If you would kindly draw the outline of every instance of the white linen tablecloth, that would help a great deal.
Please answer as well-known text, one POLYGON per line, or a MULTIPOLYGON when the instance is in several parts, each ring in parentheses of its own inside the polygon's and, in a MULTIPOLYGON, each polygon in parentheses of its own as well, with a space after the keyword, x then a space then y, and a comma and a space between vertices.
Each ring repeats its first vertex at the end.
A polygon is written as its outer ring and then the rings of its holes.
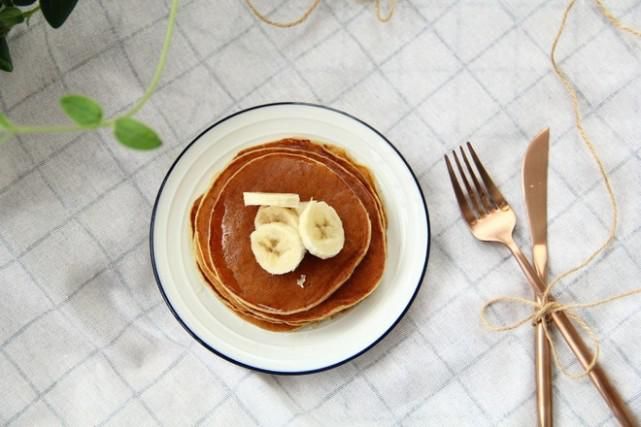
MULTIPOLYGON (((138 153, 119 146, 108 132, 26 136, 0 146, 0 425, 115 425, 318 426, 533 425, 535 408, 531 327, 503 334, 487 332, 478 325, 481 303, 497 294, 531 295, 517 266, 504 249, 476 242, 460 218, 442 160, 443 152, 471 139, 520 216, 519 242, 530 245, 520 191, 520 164, 527 142, 542 128, 551 126, 550 208, 551 273, 564 271, 595 249, 605 236, 611 216, 603 186, 574 129, 569 100, 551 70, 547 55, 566 2, 518 0, 483 1, 401 0, 392 22, 381 25, 375 17, 373 1, 328 0, 300 27, 281 31, 259 23, 239 0, 183 0, 171 53, 159 90, 139 116, 160 132, 165 142, 160 150, 138 153), (199 131, 225 115, 255 104, 291 100, 314 102, 346 110, 379 128, 406 156, 420 180, 431 213, 432 245, 426 281, 411 309, 394 331, 368 353, 334 370, 312 376, 280 377, 252 372, 229 363, 208 352, 185 333, 162 302, 151 272, 147 241, 151 206, 168 165, 199 131)), ((141 95, 153 72, 166 27, 168 1, 82 0, 66 25, 54 32, 39 18, 10 37, 16 71, 0 75, 0 110, 21 124, 65 121, 56 101, 65 93, 81 93, 100 99, 109 114, 123 111, 141 95)), ((589 0, 579 0, 559 49, 562 65, 579 87, 587 127, 607 165, 621 207, 616 244, 588 270, 565 281, 559 289, 563 301, 590 301, 641 285, 641 41, 612 29, 589 0)), ((641 418, 641 298, 635 297, 584 313, 603 341, 601 362, 637 417, 641 418)), ((555 376, 555 415, 558 425, 616 425, 590 381, 555 376)), ((625 23, 641 25, 641 1, 608 2, 625 23)), ((298 15, 306 2, 255 2, 282 18, 298 15)))

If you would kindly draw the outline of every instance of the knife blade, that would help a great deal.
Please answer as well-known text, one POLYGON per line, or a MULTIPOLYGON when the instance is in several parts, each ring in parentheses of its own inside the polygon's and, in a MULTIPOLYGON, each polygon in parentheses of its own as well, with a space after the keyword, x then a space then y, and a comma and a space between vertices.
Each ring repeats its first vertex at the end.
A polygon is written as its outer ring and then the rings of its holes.
POLYGON ((547 273, 547 180, 549 149, 549 129, 545 129, 531 141, 526 152, 523 164, 523 188, 532 238, 533 262, 538 274, 541 278, 546 279, 547 273))
MULTIPOLYGON (((524 158, 522 173, 523 190, 532 238, 533 263, 538 275, 547 283, 547 180, 549 149, 549 129, 544 129, 529 145, 524 158)), ((549 427, 553 426, 551 351, 542 324, 538 324, 535 330, 535 376, 537 388, 536 393, 538 427, 549 427)))

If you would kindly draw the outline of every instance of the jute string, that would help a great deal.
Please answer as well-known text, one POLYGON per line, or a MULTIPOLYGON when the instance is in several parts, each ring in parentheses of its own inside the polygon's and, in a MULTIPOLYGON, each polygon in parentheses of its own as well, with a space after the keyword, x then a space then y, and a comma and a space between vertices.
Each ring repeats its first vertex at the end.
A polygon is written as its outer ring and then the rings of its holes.
MULTIPOLYGON (((541 303, 523 298, 511 296, 501 296, 488 301, 481 309, 481 323, 487 329, 494 331, 510 331, 530 322, 535 325, 541 321, 548 341, 549 341, 555 365, 567 376, 574 378, 580 378, 589 374, 596 364, 600 353, 600 341, 594 330, 575 310, 597 307, 635 295, 641 294, 641 287, 603 299, 588 303, 574 303, 564 304, 556 301, 552 302, 546 302, 554 286, 566 277, 586 268, 611 245, 616 235, 618 212, 618 208, 615 195, 610 178, 602 160, 598 153, 594 144, 585 129, 576 88, 568 76, 559 66, 556 56, 557 46, 566 27, 568 17, 577 0, 570 0, 563 13, 562 20, 553 42, 550 54, 550 58, 554 72, 559 79, 570 98, 575 120, 575 126, 584 145, 589 152, 596 165, 608 195, 611 208, 611 221, 607 237, 603 243, 591 254, 576 266, 562 273, 549 282, 541 299, 541 303), (564 311, 568 318, 574 321, 588 336, 592 342, 593 357, 587 367, 579 373, 570 373, 560 362, 558 352, 551 338, 546 319, 551 313, 564 311), (512 303, 521 304, 533 307, 533 313, 511 324, 503 325, 497 325, 489 321, 486 313, 489 308, 497 303, 512 303)), ((602 0, 595 0, 597 8, 614 28, 641 38, 641 31, 622 23, 606 6, 602 0)))
MULTIPOLYGON (((321 0, 314 0, 301 16, 293 20, 289 21, 281 22, 273 20, 263 13, 254 5, 252 0, 245 0, 249 8, 252 12, 260 21, 277 28, 290 28, 298 25, 306 21, 309 17, 320 4, 321 0)), ((388 0, 388 8, 387 13, 384 12, 381 4, 381 0, 375 0, 376 15, 379 21, 386 22, 391 19, 395 11, 397 0, 388 0)))

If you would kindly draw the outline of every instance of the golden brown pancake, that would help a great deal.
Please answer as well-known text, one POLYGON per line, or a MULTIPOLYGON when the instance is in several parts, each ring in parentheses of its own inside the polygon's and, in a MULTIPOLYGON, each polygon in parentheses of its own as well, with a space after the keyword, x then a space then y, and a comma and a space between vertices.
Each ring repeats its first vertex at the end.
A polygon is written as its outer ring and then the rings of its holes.
POLYGON ((371 236, 371 227, 368 213, 359 198, 337 173, 323 163, 298 154, 272 153, 248 161, 227 181, 214 206, 210 224, 211 235, 209 248, 213 262, 212 266, 221 283, 235 299, 257 311, 280 314, 291 314, 307 310, 321 303, 349 278, 367 251, 371 236), (307 255, 294 272, 281 275, 271 275, 260 267, 251 250, 249 237, 254 228, 254 220, 257 210, 256 206, 244 207, 243 192, 267 192, 298 193, 302 200, 322 200, 334 207, 342 221, 345 234, 345 245, 337 255, 326 260, 307 255), (303 287, 299 287, 297 281, 303 274, 307 278, 303 287))
MULTIPOLYGON (((369 261, 359 266, 358 275, 354 276, 331 297, 320 305, 311 310, 293 315, 286 316, 276 315, 268 315, 264 313, 256 312, 257 317, 267 318, 271 321, 287 322, 300 325, 312 320, 320 320, 356 303, 372 292, 379 280, 382 273, 384 261, 384 236, 383 231, 383 239, 379 239, 379 245, 373 243, 377 240, 374 236, 367 257, 369 261), (372 249, 379 247, 378 251, 372 249), (372 265, 378 266, 372 269, 372 265), (369 263, 370 268, 366 268, 369 263)), ((345 157, 337 159, 335 155, 330 154, 335 147, 318 145, 305 140, 295 140, 289 139, 279 141, 261 146, 256 146, 239 154, 238 158, 252 155, 256 156, 268 151, 264 147, 269 146, 271 151, 278 145, 279 150, 291 152, 293 148, 310 152, 315 151, 317 159, 321 154, 328 161, 336 163, 340 159, 346 168, 338 167, 346 174, 350 175, 345 169, 351 168, 351 173, 357 176, 362 182, 371 183, 371 180, 364 179, 359 174, 359 169, 362 173, 368 169, 357 166, 342 150, 338 152, 345 157)), ((371 217, 377 217, 369 201, 369 212, 371 217)), ((216 278, 209 274, 208 281, 215 283, 216 278)), ((372 187, 371 192, 375 197, 376 191, 372 187)), ((382 214, 382 207, 376 197, 380 209, 382 214)), ((363 187, 359 194, 364 195, 363 187)), ((235 161, 222 175, 229 170, 235 161)), ((241 307, 241 309, 249 309, 249 307, 241 307)), ((206 266, 202 266, 207 270, 206 266)))
MULTIPOLYGON (((354 162, 342 149, 329 145, 315 144, 308 140, 286 139, 253 147, 241 151, 213 183, 208 192, 213 194, 212 199, 201 202, 201 198, 196 200, 192 209, 192 222, 196 229, 196 212, 199 207, 201 227, 208 227, 205 212, 210 208, 216 194, 224 184, 224 180, 248 160, 270 152, 302 152, 331 166, 344 180, 350 184, 365 206, 372 222, 372 235, 369 250, 348 281, 335 292, 325 301, 309 310, 289 315, 268 314, 260 311, 255 311, 230 297, 225 298, 226 290, 220 285, 216 276, 207 265, 207 259, 196 241, 195 250, 202 273, 214 290, 225 303, 244 318, 261 327, 272 330, 285 330, 288 325, 302 326, 311 322, 321 320, 352 306, 368 296, 377 286, 382 275, 385 261, 385 219, 383 207, 377 193, 373 179, 368 169, 354 162)), ((200 237, 200 244, 206 247, 207 233, 195 233, 195 237, 200 237)))
MULTIPOLYGON (((286 316, 274 315, 264 315, 257 313, 259 317, 274 321, 285 321, 291 324, 300 324, 323 319, 355 304, 362 300, 374 290, 379 282, 383 272, 386 253, 385 231, 382 222, 382 209, 378 209, 377 200, 370 189, 358 181, 352 166, 352 172, 337 163, 333 157, 321 151, 317 154, 312 154, 317 158, 323 158, 324 162, 329 165, 350 184, 365 206, 372 222, 372 235, 369 250, 348 281, 343 285, 329 298, 321 304, 307 311, 286 316)), ((283 141, 277 148, 286 152, 291 152, 289 141, 283 141)), ((244 155, 251 153, 258 155, 268 150, 256 147, 253 151, 246 151, 244 155)), ((308 150, 321 146, 307 142, 308 154, 312 156, 308 150)), ((276 145, 272 145, 271 152, 275 149, 276 145)))

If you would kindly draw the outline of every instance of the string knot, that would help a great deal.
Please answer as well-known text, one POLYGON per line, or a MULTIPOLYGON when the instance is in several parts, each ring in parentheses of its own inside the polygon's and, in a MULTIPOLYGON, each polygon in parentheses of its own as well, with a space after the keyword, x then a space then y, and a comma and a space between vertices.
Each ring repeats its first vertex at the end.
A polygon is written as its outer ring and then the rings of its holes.
POLYGON ((557 312, 563 310, 563 306, 555 301, 549 301, 538 303, 535 307, 536 309, 533 314, 532 319, 532 326, 535 327, 543 321, 547 321, 552 313, 557 312))
POLYGON ((593 328, 580 316, 574 310, 600 306, 635 295, 641 295, 641 288, 633 289, 629 291, 590 303, 578 303, 564 304, 555 300, 548 300, 547 296, 551 286, 556 283, 553 281, 548 287, 541 299, 542 302, 534 301, 525 298, 513 296, 503 296, 497 297, 485 303, 481 310, 480 317, 481 323, 484 328, 491 331, 500 332, 512 331, 529 322, 535 326, 541 323, 547 340, 550 344, 554 362, 557 367, 562 373, 571 378, 580 378, 589 374, 596 365, 600 351, 600 345, 599 340, 593 328), (574 374, 567 371, 560 362, 556 346, 552 340, 546 319, 557 312, 564 312, 567 318, 575 322, 586 334, 592 342, 593 357, 582 372, 574 374), (489 308, 499 303, 514 303, 534 308, 530 314, 512 323, 499 325, 488 320, 487 313, 489 308))

